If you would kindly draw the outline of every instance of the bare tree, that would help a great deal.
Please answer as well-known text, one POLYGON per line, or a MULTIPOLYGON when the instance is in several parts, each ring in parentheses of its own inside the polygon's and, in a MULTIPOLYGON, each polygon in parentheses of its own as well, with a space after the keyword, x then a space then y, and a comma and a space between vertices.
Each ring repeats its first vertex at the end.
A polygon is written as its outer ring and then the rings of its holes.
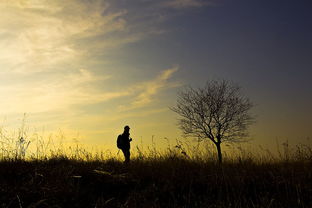
POLYGON ((242 95, 240 87, 226 80, 214 81, 207 82, 203 88, 194 88, 190 87, 179 92, 176 106, 171 109, 182 117, 179 120, 179 125, 184 134, 187 136, 195 137, 201 139, 209 139, 216 145, 219 163, 222 163, 221 143, 226 142, 237 142, 246 141, 248 126, 253 123, 253 116, 251 116, 250 109, 254 106, 249 99, 242 95))

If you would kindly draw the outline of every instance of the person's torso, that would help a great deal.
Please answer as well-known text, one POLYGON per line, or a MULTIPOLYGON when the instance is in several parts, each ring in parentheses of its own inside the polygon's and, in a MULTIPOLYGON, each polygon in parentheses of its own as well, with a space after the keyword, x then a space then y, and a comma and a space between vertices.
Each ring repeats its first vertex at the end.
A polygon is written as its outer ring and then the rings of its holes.
POLYGON ((121 139, 124 147, 126 148, 130 147, 130 141, 129 140, 130 134, 123 133, 122 135, 121 133, 121 139))

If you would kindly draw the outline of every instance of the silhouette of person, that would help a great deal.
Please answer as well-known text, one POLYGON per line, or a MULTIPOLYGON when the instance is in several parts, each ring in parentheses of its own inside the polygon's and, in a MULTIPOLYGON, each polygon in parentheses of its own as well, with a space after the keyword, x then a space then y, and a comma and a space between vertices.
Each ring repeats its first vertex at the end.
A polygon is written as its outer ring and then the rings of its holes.
POLYGON ((125 163, 129 163, 130 161, 130 143, 132 140, 132 138, 130 138, 130 132, 129 134, 130 128, 128 125, 124 127, 124 132, 118 136, 117 141, 117 147, 122 150, 123 153, 125 158, 125 163))

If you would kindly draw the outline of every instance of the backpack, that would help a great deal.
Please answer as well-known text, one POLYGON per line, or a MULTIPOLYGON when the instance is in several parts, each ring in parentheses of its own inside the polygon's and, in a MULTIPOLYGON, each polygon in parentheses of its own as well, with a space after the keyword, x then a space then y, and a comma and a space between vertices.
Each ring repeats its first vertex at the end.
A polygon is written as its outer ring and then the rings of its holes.
POLYGON ((117 139, 117 146, 120 150, 121 149, 123 148, 123 144, 122 137, 120 134, 117 139))

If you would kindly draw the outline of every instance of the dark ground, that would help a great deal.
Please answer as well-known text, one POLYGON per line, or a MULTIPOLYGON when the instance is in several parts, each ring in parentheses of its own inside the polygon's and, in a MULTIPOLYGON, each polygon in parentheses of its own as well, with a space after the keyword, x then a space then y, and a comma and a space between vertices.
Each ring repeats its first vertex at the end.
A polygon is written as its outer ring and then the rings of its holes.
POLYGON ((243 161, 232 163, 225 163, 221 166, 213 162, 195 161, 173 157, 158 159, 136 160, 127 166, 118 161, 112 160, 87 162, 64 159, 55 159, 35 161, 0 161, 0 207, 109 207, 136 207, 140 208, 149 207, 249 207, 257 208, 264 207, 312 207, 312 161, 265 163, 261 164, 250 161, 243 161))

